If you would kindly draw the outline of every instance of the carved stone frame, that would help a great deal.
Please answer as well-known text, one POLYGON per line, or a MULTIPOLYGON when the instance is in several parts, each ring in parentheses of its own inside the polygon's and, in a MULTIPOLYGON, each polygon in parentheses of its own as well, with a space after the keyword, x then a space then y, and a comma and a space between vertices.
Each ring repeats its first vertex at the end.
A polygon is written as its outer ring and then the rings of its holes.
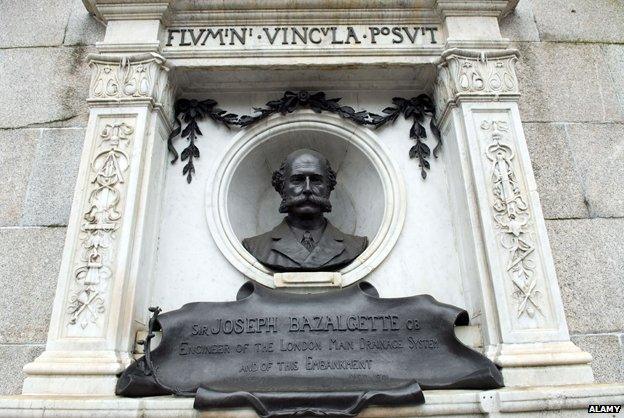
POLYGON ((391 250, 399 236, 405 218, 406 202, 403 176, 389 157, 384 145, 371 130, 348 123, 336 116, 325 114, 318 114, 309 110, 299 112, 286 118, 276 116, 263 123, 241 132, 234 137, 231 145, 222 156, 214 156, 219 162, 209 177, 206 192, 207 199, 212 198, 206 206, 206 212, 212 236, 224 256, 244 275, 266 286, 273 287, 275 283, 269 270, 264 267, 245 250, 229 224, 226 201, 231 176, 238 165, 247 155, 272 137, 287 130, 295 131, 299 129, 318 130, 337 137, 355 146, 368 158, 378 174, 384 190, 384 213, 379 230, 375 237, 371 237, 370 245, 359 257, 341 271, 343 287, 352 284, 364 277, 384 260, 391 250))

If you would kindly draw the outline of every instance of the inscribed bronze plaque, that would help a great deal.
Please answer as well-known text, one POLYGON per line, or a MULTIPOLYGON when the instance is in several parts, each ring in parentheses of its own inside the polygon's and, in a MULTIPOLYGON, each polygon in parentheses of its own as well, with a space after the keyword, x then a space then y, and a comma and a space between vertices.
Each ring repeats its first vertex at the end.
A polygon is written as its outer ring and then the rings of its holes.
POLYGON ((419 387, 426 389, 491 389, 503 386, 501 374, 496 366, 485 357, 460 343, 455 336, 454 325, 468 325, 468 313, 456 307, 440 303, 428 295, 397 298, 379 298, 371 285, 364 283, 339 290, 310 295, 294 294, 269 289, 249 282, 239 291, 239 300, 231 302, 203 302, 186 304, 181 309, 156 316, 152 322, 152 328, 163 332, 161 344, 143 357, 124 372, 117 385, 117 394, 124 396, 148 396, 166 394, 197 396, 195 406, 201 408, 250 405, 263 416, 276 416, 300 413, 352 416, 368 404, 400 404, 425 402, 419 387))

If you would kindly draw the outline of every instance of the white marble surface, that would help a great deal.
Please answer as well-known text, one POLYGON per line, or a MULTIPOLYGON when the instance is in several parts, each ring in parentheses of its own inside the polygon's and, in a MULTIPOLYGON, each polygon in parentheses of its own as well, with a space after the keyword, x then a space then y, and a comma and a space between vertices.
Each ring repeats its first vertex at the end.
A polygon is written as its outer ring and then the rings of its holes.
MULTIPOLYGON (((375 132, 405 181, 407 211, 404 225, 395 247, 385 261, 365 278, 376 286, 382 296, 391 297, 428 293, 447 303, 465 306, 457 251, 449 206, 449 195, 447 191, 446 160, 444 151, 437 160, 432 160, 432 170, 426 182, 421 179, 418 164, 407 156, 411 142, 409 138, 410 123, 399 118, 396 123, 375 132)), ((187 302, 201 300, 232 300, 245 279, 222 255, 211 236, 204 212, 206 183, 218 156, 230 145, 235 132, 204 121, 200 126, 204 135, 197 141, 203 156, 196 161, 197 176, 189 186, 181 174, 182 166, 178 164, 168 170, 164 198, 164 214, 160 232, 158 261, 154 281, 151 303, 159 305, 165 309, 175 309, 187 302)), ((344 147, 336 146, 334 159, 344 177, 338 181, 347 181, 357 187, 345 201, 350 204, 339 203, 343 198, 336 192, 335 207, 353 205, 357 214, 368 213, 365 224, 357 222, 354 232, 374 235, 379 199, 383 199, 375 185, 374 177, 357 154, 342 158, 344 147)), ((411 97, 418 92, 357 92, 327 92, 329 97, 343 97, 342 103, 353 106, 358 110, 365 109, 378 112, 389 104, 394 96, 411 97)), ((282 96, 280 92, 269 94, 219 94, 219 105, 234 112, 242 113, 271 99, 282 96)), ((242 236, 273 221, 261 218, 234 225, 242 236)), ((270 170, 288 149, 278 149, 265 169, 266 183, 264 190, 276 195, 271 198, 278 202, 278 196, 271 190, 268 175, 270 170)), ((251 166, 266 164, 266 157, 258 156, 258 160, 249 162, 251 166)), ((245 206, 257 204, 260 194, 249 199, 245 206)), ((241 219, 241 214, 230 212, 230 217, 241 219)), ((336 220, 348 230, 354 227, 336 220)), ((299 139, 302 144, 309 140, 322 141, 321 139, 299 139)), ((245 202, 244 196, 238 196, 241 202, 245 202)), ((182 140, 176 144, 181 150, 182 140)), ((435 142, 429 138, 430 146, 435 142)))

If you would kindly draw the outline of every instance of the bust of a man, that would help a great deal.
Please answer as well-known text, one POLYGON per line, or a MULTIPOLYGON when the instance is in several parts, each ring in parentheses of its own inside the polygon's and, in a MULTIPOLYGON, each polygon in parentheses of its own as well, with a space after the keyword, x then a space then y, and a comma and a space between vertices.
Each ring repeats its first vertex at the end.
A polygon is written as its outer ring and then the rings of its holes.
POLYGON ((368 238, 343 233, 336 228, 325 218, 324 213, 330 212, 332 208, 329 197, 336 184, 336 174, 332 169, 327 158, 315 151, 307 149, 300 149, 288 155, 278 170, 273 173, 272 185, 282 198, 279 211, 287 214, 281 223, 269 232, 243 240, 243 246, 260 262, 271 269, 278 271, 336 271, 350 263, 368 247, 368 238))

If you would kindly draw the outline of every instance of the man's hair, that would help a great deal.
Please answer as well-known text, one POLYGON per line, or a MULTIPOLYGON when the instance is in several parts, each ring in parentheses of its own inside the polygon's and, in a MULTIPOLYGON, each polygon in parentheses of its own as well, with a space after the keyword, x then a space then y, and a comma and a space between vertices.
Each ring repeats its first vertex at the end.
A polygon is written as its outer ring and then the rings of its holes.
MULTIPOLYGON (((276 191, 281 195, 283 190, 284 182, 286 174, 286 170, 289 164, 290 164, 288 156, 282 162, 278 170, 274 171, 272 175, 272 184, 276 191)), ((329 160, 325 157, 325 165, 327 173, 327 177, 329 192, 333 191, 337 183, 336 178, 336 173, 331 167, 329 160)))

